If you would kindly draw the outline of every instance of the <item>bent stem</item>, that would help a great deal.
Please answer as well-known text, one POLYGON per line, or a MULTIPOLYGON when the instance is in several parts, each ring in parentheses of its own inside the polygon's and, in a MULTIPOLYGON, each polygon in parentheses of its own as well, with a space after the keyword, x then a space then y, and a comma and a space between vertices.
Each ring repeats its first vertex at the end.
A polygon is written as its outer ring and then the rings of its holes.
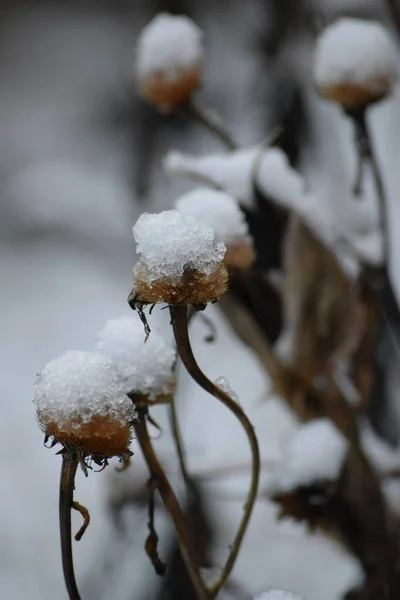
POLYGON ((225 147, 229 150, 236 150, 237 145, 222 123, 217 113, 209 109, 203 107, 192 98, 185 107, 184 110, 188 116, 192 118, 202 126, 207 129, 210 133, 220 140, 225 147))
POLYGON ((133 424, 137 440, 139 444, 148 467, 154 482, 160 494, 164 504, 173 521, 178 538, 179 547, 189 575, 197 595, 198 600, 207 600, 209 596, 208 591, 201 577, 196 552, 183 513, 173 490, 161 465, 158 460, 149 436, 146 423, 147 409, 142 407, 137 406, 138 418, 133 424))
POLYGON ((63 455, 60 480, 59 499, 59 519, 63 572, 66 585, 70 600, 81 600, 77 586, 75 577, 73 561, 71 533, 71 510, 74 506, 73 494, 75 477, 78 465, 78 458, 75 452, 66 450, 63 455))
POLYGON ((260 457, 257 439, 251 423, 239 405, 227 394, 206 377, 199 367, 193 354, 188 333, 187 306, 170 306, 171 320, 178 351, 181 359, 191 377, 206 391, 222 402, 236 417, 242 425, 250 444, 252 455, 251 482, 244 509, 244 513, 229 554, 228 558, 216 583, 212 586, 211 593, 212 599, 216 596, 227 580, 235 563, 257 496, 260 468, 260 457))
POLYGON ((189 493, 190 487, 190 479, 187 468, 186 464, 185 455, 184 449, 182 441, 182 437, 179 425, 178 417, 176 407, 176 401, 174 396, 171 400, 169 407, 169 412, 171 428, 174 441, 178 457, 181 473, 185 486, 187 494, 189 493))

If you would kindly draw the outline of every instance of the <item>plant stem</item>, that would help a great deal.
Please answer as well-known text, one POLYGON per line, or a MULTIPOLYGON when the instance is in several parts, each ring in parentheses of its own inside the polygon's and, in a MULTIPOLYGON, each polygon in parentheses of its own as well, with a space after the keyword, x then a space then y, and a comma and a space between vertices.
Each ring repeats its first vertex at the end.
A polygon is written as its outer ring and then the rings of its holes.
POLYGON ((171 428, 174 440, 179 461, 180 468, 183 480, 185 484, 186 492, 189 493, 190 487, 190 479, 186 465, 185 454, 182 441, 182 437, 180 429, 179 424, 176 407, 176 401, 174 396, 171 400, 169 407, 169 412, 171 428))
POLYGON ((175 527, 182 556, 197 596, 198 600, 208 600, 208 591, 202 580, 199 569, 196 550, 193 546, 192 540, 184 516, 174 492, 160 463, 159 462, 151 442, 146 425, 147 408, 137 406, 138 420, 135 420, 133 424, 137 440, 141 448, 144 457, 152 477, 153 477, 164 504, 171 517, 175 527))
POLYGON ((188 329, 187 306, 170 306, 170 310, 173 329, 178 351, 182 361, 191 377, 206 391, 222 402, 239 420, 245 431, 250 444, 252 456, 251 481, 243 516, 237 532, 228 557, 218 581, 212 586, 211 597, 214 599, 227 580, 234 565, 256 500, 258 488, 260 468, 260 457, 257 439, 251 423, 239 405, 227 394, 206 377, 199 367, 193 354, 189 338, 188 329))
POLYGON ((229 133, 225 128, 218 116, 218 115, 209 109, 203 107, 193 99, 191 99, 184 109, 187 115, 192 118, 202 126, 207 129, 210 133, 220 140, 225 147, 229 150, 236 150, 237 145, 229 133))
POLYGON ((78 465, 78 459, 76 453, 67 450, 63 456, 61 470, 59 496, 59 519, 63 572, 66 585, 70 600, 82 600, 77 587, 74 570, 72 549, 71 514, 71 510, 73 507, 73 497, 75 477, 78 465))
POLYGON ((360 165, 356 185, 358 192, 361 185, 360 177, 362 177, 362 165, 367 159, 370 163, 374 178, 379 206, 379 211, 380 223, 384 247, 384 263, 388 268, 389 260, 389 245, 388 222, 388 204, 387 197, 376 154, 374 148, 367 120, 366 108, 348 113, 353 120, 355 128, 356 144, 358 152, 360 165))

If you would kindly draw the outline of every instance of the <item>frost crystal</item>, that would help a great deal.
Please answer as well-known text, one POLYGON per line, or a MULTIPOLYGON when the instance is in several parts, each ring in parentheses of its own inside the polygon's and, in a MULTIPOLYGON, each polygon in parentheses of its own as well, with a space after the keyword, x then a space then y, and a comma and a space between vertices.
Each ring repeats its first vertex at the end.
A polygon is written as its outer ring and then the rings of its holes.
POLYGON ((307 486, 319 481, 335 481, 339 475, 348 450, 348 442, 344 436, 328 418, 314 420, 300 426, 287 448, 285 453, 271 477, 268 488, 271 493, 278 491, 288 492, 302 486, 307 486))
POLYGON ((203 35, 201 30, 188 18, 184 16, 174 16, 167 13, 160 13, 148 24, 139 37, 137 51, 137 69, 140 79, 153 75, 161 74, 169 80, 177 79, 183 71, 195 67, 201 63, 203 52, 203 35))
POLYGON ((257 596, 253 600, 302 600, 301 597, 285 591, 277 589, 273 589, 257 596))
POLYGON ((219 376, 215 381, 216 386, 218 387, 224 392, 230 396, 232 400, 237 401, 238 397, 236 393, 232 388, 230 384, 225 377, 219 376))
POLYGON ((125 425, 129 421, 136 415, 132 403, 114 380, 111 360, 108 356, 101 352, 70 351, 46 364, 37 377, 34 390, 34 402, 41 420, 45 423, 55 423, 61 427, 65 425, 80 427, 82 423, 88 423, 96 416, 109 416, 125 425))
POLYGON ((393 84, 396 77, 396 66, 395 62, 396 50, 385 28, 380 24, 352 18, 341 18, 323 31, 317 42, 314 67, 314 75, 317 85, 321 88, 339 85, 361 85, 372 94, 378 96, 387 92, 388 83, 393 84))
POLYGON ((209 275, 215 271, 220 264, 225 254, 226 249, 224 243, 216 243, 212 229, 191 216, 183 215, 175 209, 155 214, 144 213, 140 216, 133 229, 134 238, 137 243, 137 251, 140 256, 140 262, 146 267, 147 277, 150 282, 165 277, 170 278, 180 278, 187 267, 193 268, 202 273, 209 275))
POLYGON ((217 240, 226 244, 226 246, 247 240, 248 236, 248 227, 243 213, 240 209, 238 201, 229 194, 221 191, 217 191, 206 188, 198 188, 178 198, 175 204, 177 210, 183 214, 191 215, 212 228, 217 240))
POLYGON ((156 331, 152 328, 151 334, 145 344, 144 337, 143 325, 137 315, 132 315, 108 321, 105 326, 98 334, 97 348, 107 353, 112 358, 116 380, 126 393, 133 392, 148 396, 152 401, 160 396, 171 394, 173 387, 173 368, 176 357, 175 349, 156 331))

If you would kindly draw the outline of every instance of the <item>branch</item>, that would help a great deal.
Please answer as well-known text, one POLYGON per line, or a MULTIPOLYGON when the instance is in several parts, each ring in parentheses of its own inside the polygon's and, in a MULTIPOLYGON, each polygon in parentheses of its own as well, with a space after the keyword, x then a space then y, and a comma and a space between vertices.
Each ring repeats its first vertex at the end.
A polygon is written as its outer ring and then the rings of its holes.
POLYGON ((206 129, 213 135, 220 140, 225 147, 229 150, 234 150, 237 148, 237 144, 233 139, 228 131, 226 130, 219 117, 215 112, 203 107, 192 98, 186 106, 184 110, 186 114, 206 129))

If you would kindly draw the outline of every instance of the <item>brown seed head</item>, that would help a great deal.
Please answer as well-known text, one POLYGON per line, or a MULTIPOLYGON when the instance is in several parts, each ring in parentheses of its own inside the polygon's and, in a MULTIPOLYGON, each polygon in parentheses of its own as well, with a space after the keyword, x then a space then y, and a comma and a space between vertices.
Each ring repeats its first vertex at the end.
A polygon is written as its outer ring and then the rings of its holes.
POLYGON ((350 110, 363 109, 370 105, 380 101, 390 94, 392 87, 392 80, 389 76, 381 75, 364 84, 353 82, 339 83, 320 87, 319 90, 321 96, 328 100, 335 102, 342 106, 346 110, 350 110))
POLYGON ((142 95, 147 101, 156 106, 157 109, 164 113, 175 111, 188 102, 193 92, 200 86, 201 78, 201 66, 197 65, 183 71, 174 79, 169 78, 161 72, 148 76, 140 81, 140 87, 142 95))
POLYGON ((239 243, 228 245, 223 261, 228 270, 231 268, 246 269, 251 266, 255 259, 255 253, 254 249, 252 245, 249 241, 244 241, 241 243, 239 243))

